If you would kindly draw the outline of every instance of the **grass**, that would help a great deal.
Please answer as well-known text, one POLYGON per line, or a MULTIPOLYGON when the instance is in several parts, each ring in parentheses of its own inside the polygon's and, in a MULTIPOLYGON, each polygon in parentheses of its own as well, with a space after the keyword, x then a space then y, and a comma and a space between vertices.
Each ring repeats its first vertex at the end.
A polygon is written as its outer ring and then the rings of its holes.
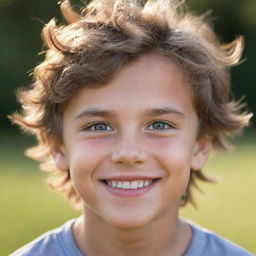
MULTIPOLYGON (((44 180, 46 175, 38 170, 38 164, 24 157, 22 153, 27 146, 34 144, 31 139, 25 139, 20 136, 11 134, 6 134, 0 137, 1 144, 0 151, 1 162, 0 171, 0 200, 1 204, 0 211, 0 255, 7 255, 22 245, 30 241, 44 232, 60 225, 69 219, 80 215, 79 213, 71 209, 63 197, 51 192, 45 184, 44 180)), ((204 195, 196 193, 198 209, 188 206, 181 210, 181 215, 194 221, 197 223, 215 231, 254 253, 256 253, 255 235, 256 225, 256 199, 255 195, 256 187, 256 165, 254 161, 256 153, 256 133, 251 133, 236 142, 237 147, 234 151, 217 156, 210 160, 204 171, 210 176, 216 177, 219 181, 216 185, 208 184, 202 184, 201 188, 205 191, 204 195)))

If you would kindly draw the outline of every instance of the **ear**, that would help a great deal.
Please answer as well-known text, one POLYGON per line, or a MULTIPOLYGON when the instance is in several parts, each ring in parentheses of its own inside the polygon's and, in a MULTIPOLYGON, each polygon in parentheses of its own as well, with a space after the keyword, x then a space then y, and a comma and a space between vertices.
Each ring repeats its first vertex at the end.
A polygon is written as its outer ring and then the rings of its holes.
POLYGON ((208 159, 212 144, 210 139, 203 139, 198 141, 197 141, 195 145, 193 154, 192 158, 191 167, 192 170, 197 171, 201 170, 206 163, 208 159))
POLYGON ((69 166, 67 157, 64 146, 53 146, 51 150, 52 156, 54 160, 56 166, 59 170, 63 171, 67 171, 69 170, 69 166))

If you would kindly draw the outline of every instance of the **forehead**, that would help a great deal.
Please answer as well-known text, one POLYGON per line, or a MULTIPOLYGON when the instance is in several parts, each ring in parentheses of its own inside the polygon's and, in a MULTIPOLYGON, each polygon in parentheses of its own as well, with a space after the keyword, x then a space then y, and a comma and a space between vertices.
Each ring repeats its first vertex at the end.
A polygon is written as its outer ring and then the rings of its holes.
POLYGON ((166 106, 180 110, 189 114, 194 113, 194 108, 192 102, 192 96, 190 87, 187 81, 187 78, 179 67, 165 57, 155 53, 150 53, 126 64, 117 71, 111 80, 106 85, 93 87, 85 87, 78 91, 68 103, 67 110, 72 109, 72 110, 81 111, 87 107, 96 107, 114 109, 125 112, 133 111, 145 110, 149 108, 166 106))

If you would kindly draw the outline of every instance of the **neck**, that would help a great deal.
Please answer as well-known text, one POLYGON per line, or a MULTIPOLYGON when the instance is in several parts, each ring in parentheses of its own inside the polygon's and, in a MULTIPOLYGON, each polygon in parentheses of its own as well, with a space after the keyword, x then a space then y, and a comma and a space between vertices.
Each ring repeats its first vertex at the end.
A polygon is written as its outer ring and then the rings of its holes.
POLYGON ((83 217, 76 222, 73 228, 74 237, 81 251, 87 256, 103 256, 107 255, 118 256, 126 256, 130 255, 137 256, 174 255, 180 256, 184 254, 190 242, 192 236, 192 232, 189 225, 178 219, 178 216, 163 216, 142 227, 136 228, 120 228, 112 226, 93 213, 87 208, 83 217))

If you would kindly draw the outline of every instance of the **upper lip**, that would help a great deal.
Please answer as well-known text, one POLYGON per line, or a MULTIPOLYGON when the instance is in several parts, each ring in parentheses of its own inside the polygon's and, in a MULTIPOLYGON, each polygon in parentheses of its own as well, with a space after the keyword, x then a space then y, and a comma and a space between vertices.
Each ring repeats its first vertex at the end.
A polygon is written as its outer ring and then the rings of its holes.
POLYGON ((104 180, 119 181, 127 181, 142 180, 148 180, 157 179, 160 177, 142 176, 114 176, 112 177, 107 177, 100 180, 104 180))

